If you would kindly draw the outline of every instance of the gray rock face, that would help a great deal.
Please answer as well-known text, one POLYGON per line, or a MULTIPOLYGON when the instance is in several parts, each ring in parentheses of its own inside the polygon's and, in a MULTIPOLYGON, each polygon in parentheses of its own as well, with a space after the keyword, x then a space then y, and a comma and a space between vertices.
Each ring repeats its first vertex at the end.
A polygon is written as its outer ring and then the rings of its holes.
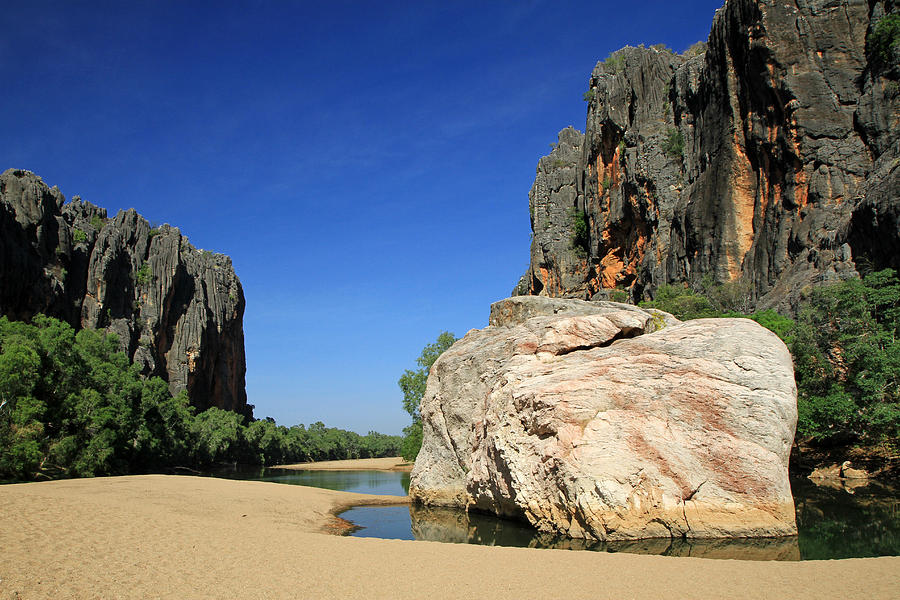
MULTIPOLYGON (((587 257, 559 245, 542 245, 539 253, 533 248, 527 293, 586 299, 614 286, 627 290, 634 301, 649 297, 658 286, 678 281, 696 283, 710 275, 716 282, 746 281, 756 306, 789 308, 805 286, 857 276, 857 267, 897 267, 897 215, 900 202, 900 66, 867 53, 867 40, 879 18, 898 8, 895 1, 827 0, 788 4, 774 0, 728 0, 715 16, 707 47, 680 56, 659 48, 624 48, 596 66, 590 78, 590 98, 582 151, 575 168, 573 205, 586 214, 590 237, 587 257)), ((536 241, 541 226, 563 240, 573 234, 569 215, 534 227, 536 241)), ((540 162, 535 187, 546 178, 543 168, 553 154, 540 162)))
POLYGON ((578 538, 605 540, 682 536, 699 538, 777 536, 796 533, 793 502, 788 477, 788 457, 796 422, 796 396, 791 359, 786 347, 774 334, 747 319, 706 319, 681 323, 669 315, 618 303, 519 297, 493 304, 489 328, 471 331, 442 355, 432 368, 421 407, 424 441, 411 476, 410 496, 420 504, 464 507, 527 520, 541 531, 578 538))
POLYGON ((104 329, 117 335, 124 353, 141 366, 145 375, 159 375, 168 381, 172 394, 187 389, 193 404, 202 410, 212 406, 249 414, 252 409, 246 404, 244 347, 242 325, 245 298, 229 257, 195 249, 177 228, 164 225, 155 230, 133 210, 123 211, 110 220, 104 210, 77 198, 67 203, 57 188, 49 188, 31 172, 9 169, 0 178, 0 314, 22 321, 40 312, 63 320, 76 328, 104 329))
POLYGON ((529 193, 529 204, 532 231, 531 256, 531 269, 528 280, 535 292, 555 296, 566 290, 577 290, 583 283, 587 256, 573 248, 573 220, 575 215, 577 196, 576 171, 582 152, 584 135, 570 127, 559 132, 558 142, 550 154, 539 161, 535 181, 529 193))

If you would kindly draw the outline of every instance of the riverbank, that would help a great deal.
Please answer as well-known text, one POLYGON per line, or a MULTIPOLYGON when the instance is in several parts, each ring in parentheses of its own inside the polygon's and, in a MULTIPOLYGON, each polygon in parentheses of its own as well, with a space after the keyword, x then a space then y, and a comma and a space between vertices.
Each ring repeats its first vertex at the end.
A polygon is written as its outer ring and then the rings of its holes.
POLYGON ((272 483, 178 476, 151 475, 0 485, 0 549, 0 598, 274 598, 285 597, 330 598, 643 598, 900 598, 900 557, 783 563, 718 560, 496 547, 342 537, 322 533, 341 526, 333 514, 349 504, 405 502, 405 498, 363 495, 272 483))
POLYGON ((413 464, 404 460, 402 457, 388 457, 384 458, 373 458, 346 460, 325 461, 284 465, 277 465, 272 468, 296 470, 367 470, 390 471, 404 471, 408 472, 412 470, 413 464))

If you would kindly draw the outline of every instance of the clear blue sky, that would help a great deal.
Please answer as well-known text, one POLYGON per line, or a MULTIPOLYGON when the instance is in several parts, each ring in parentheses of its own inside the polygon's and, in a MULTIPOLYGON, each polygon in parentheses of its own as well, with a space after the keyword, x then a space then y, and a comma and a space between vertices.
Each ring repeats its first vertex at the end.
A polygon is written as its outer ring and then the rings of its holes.
POLYGON ((4 116, 0 148, 0 171, 13 167, 34 171, 70 198, 76 194, 111 211, 133 207, 152 222, 175 224, 198 247, 230 255, 244 288, 248 396, 257 417, 271 416, 284 425, 317 422, 353 430, 398 433, 407 422, 396 380, 441 330, 463 333, 486 325, 490 302, 506 297, 528 265, 529 246, 528 194, 537 162, 564 126, 584 127, 586 108, 582 98, 595 63, 623 45, 664 43, 678 51, 707 36, 714 12, 723 0, 618 2, 515 1, 305 2, 87 2, 6 1, 0 15, 0 113, 4 116))

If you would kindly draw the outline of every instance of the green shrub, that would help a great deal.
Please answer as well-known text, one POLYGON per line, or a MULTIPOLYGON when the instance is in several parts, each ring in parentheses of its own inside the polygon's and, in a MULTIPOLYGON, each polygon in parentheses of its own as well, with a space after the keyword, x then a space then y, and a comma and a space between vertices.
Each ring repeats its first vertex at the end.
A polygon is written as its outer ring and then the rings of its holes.
POLYGON ((682 55, 686 58, 690 58, 701 55, 705 53, 707 49, 707 43, 702 41, 698 41, 690 46, 682 55))
POLYGON ((571 243, 571 247, 576 250, 579 254, 584 253, 588 253, 589 249, 589 229, 587 219, 585 213, 573 208, 570 214, 573 221, 571 243))
POLYGON ((700 291, 710 302, 715 310, 725 313, 729 312, 745 314, 752 308, 752 287, 749 281, 741 279, 721 284, 717 284, 711 276, 707 275, 702 280, 700 284, 700 291))
POLYGON ((638 304, 642 307, 653 308, 670 313, 680 320, 689 320, 699 318, 720 316, 720 312, 715 309, 708 298, 684 286, 676 285, 662 285, 656 291, 652 301, 643 301, 638 304))
POLYGON ((623 290, 615 289, 610 291, 609 296, 609 300, 615 302, 619 302, 623 303, 627 302, 628 298, 628 293, 623 290))
POLYGON ((144 262, 140 268, 135 274, 134 279, 137 284, 141 285, 145 285, 149 283, 152 279, 152 272, 151 267, 148 262, 144 262))
POLYGON ((746 316, 775 333, 790 347, 793 342, 793 334, 795 326, 795 322, 791 319, 782 315, 771 309, 756 312, 746 316))
POLYGON ((583 99, 584 101, 589 102, 594 96, 594 90, 592 89, 587 91, 583 93, 583 99))
POLYGON ((73 239, 75 243, 84 243, 87 239, 87 234, 80 229, 76 228, 73 231, 73 239))
POLYGON ((94 215, 90 221, 91 225, 99 232, 106 224, 106 220, 98 215, 94 215))
POLYGON ((662 144, 662 150, 668 157, 673 159, 678 158, 682 158, 685 144, 684 136, 680 130, 676 128, 670 128, 667 133, 667 137, 662 144))
POLYGON ((894 52, 900 48, 900 14, 894 13, 883 17, 876 23, 870 36, 868 49, 871 57, 888 67, 894 65, 895 61, 893 60, 894 52))
POLYGON ((624 72, 625 62, 625 56, 621 49, 608 55, 603 63, 608 69, 617 74, 624 72))

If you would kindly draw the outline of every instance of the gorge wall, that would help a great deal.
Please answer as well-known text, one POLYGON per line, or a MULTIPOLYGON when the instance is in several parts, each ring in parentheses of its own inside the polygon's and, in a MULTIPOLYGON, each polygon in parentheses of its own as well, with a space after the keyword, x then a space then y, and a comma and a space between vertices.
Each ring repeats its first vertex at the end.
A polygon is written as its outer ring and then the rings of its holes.
POLYGON ((808 286, 857 276, 860 271, 890 267, 900 269, 900 43, 885 45, 875 31, 882 18, 900 19, 898 2, 855 0, 729 0, 716 13, 708 40, 679 56, 663 47, 625 47, 596 65, 590 79, 585 134, 566 128, 552 152, 540 160, 530 196, 532 239, 530 267, 517 289, 518 293, 588 299, 606 297, 610 289, 626 290, 632 302, 651 297, 658 286, 676 282, 742 282, 757 308, 779 307, 788 311, 808 286))
POLYGON ((228 256, 195 249, 177 228, 164 225, 155 229, 131 208, 109 219, 105 210, 75 197, 70 203, 56 187, 50 189, 38 176, 27 171, 9 169, 0 176, 0 314, 14 320, 28 320, 39 312, 66 321, 75 328, 103 329, 117 335, 123 351, 148 376, 157 375, 168 381, 172 394, 187 390, 193 405, 202 410, 212 406, 248 414, 253 410, 246 402, 244 345, 242 323, 245 304, 242 288, 228 256))

